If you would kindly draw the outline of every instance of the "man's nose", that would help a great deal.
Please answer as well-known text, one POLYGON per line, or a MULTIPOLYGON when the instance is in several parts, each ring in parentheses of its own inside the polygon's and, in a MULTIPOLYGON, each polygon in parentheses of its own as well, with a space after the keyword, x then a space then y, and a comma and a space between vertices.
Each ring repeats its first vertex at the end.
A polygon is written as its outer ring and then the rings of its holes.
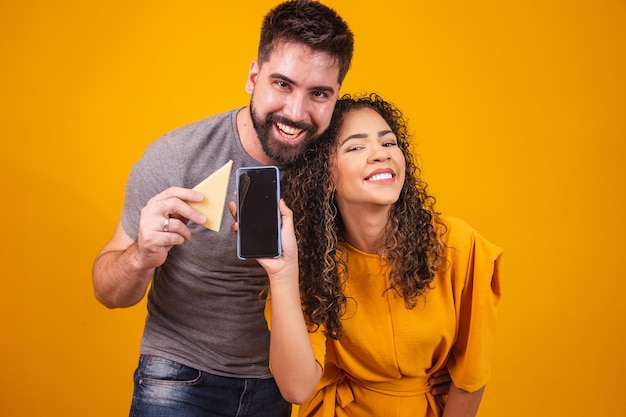
POLYGON ((293 121, 297 122, 302 121, 306 121, 306 115, 308 107, 308 103, 307 99, 306 94, 297 92, 292 92, 288 97, 283 111, 284 115, 293 121))

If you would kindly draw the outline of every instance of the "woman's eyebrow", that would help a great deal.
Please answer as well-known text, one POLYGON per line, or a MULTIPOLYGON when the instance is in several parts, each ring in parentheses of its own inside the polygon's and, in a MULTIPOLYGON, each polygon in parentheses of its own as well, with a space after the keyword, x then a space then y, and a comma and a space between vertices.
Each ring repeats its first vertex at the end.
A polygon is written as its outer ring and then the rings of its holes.
POLYGON ((355 139, 362 139, 367 138, 368 135, 364 133, 360 133, 356 134, 353 134, 347 137, 342 141, 340 142, 340 146, 344 145, 344 144, 350 140, 355 139))
MULTIPOLYGON (((366 138, 369 136, 365 133, 356 133, 358 134, 353 134, 349 136, 342 141, 340 142, 340 146, 342 146, 348 141, 352 139, 361 139, 366 138)), ((384 131, 379 131, 377 135, 379 138, 389 134, 393 134, 393 130, 382 130, 384 131)))

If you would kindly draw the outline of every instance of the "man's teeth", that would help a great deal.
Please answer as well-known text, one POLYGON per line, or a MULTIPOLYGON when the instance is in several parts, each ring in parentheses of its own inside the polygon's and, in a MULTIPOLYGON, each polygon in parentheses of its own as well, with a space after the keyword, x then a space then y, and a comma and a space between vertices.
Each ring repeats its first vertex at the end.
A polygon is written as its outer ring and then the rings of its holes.
POLYGON ((393 177, 391 173, 383 173, 381 174, 377 174, 367 179, 369 181, 379 181, 383 180, 392 179, 393 177))
POLYGON ((276 124, 282 134, 286 137, 292 139, 298 136, 302 131, 302 129, 300 129, 280 123, 277 122, 276 124))

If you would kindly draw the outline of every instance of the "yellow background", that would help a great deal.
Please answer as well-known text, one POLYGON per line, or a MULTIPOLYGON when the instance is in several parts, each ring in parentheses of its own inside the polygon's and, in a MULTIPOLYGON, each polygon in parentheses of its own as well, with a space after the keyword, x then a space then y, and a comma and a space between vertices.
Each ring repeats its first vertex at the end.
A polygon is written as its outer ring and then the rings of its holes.
MULTIPOLYGON (((493 375, 479 413, 481 417, 573 416, 620 415, 624 406, 626 273, 624 265, 626 146, 626 2, 622 0, 429 1, 328 1, 349 23, 356 35, 355 61, 343 87, 348 92, 375 90, 401 107, 410 121, 425 175, 442 211, 464 218, 504 249, 503 290, 493 375)), ((0 3, 0 109, 2 144, 0 233, 3 239, 0 302, 0 415, 10 417, 43 416, 127 416, 145 305, 122 310, 108 311, 92 297, 90 270, 94 256, 111 235, 119 217, 127 172, 147 144, 170 129, 249 102, 243 88, 249 64, 255 57, 261 17, 276 1, 53 1, 29 0, 0 3)))

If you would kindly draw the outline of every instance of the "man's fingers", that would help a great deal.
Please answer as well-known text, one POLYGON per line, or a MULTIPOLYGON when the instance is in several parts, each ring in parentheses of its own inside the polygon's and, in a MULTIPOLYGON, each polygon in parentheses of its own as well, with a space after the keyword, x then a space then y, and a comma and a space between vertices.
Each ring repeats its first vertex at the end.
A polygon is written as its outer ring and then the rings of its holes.
POLYGON ((189 220, 201 225, 206 224, 206 217, 202 214, 187 204, 187 202, 197 202, 202 201, 203 195, 193 190, 179 187, 170 187, 150 199, 144 210, 147 216, 153 215, 163 219, 170 218, 176 218, 184 223, 189 220))

